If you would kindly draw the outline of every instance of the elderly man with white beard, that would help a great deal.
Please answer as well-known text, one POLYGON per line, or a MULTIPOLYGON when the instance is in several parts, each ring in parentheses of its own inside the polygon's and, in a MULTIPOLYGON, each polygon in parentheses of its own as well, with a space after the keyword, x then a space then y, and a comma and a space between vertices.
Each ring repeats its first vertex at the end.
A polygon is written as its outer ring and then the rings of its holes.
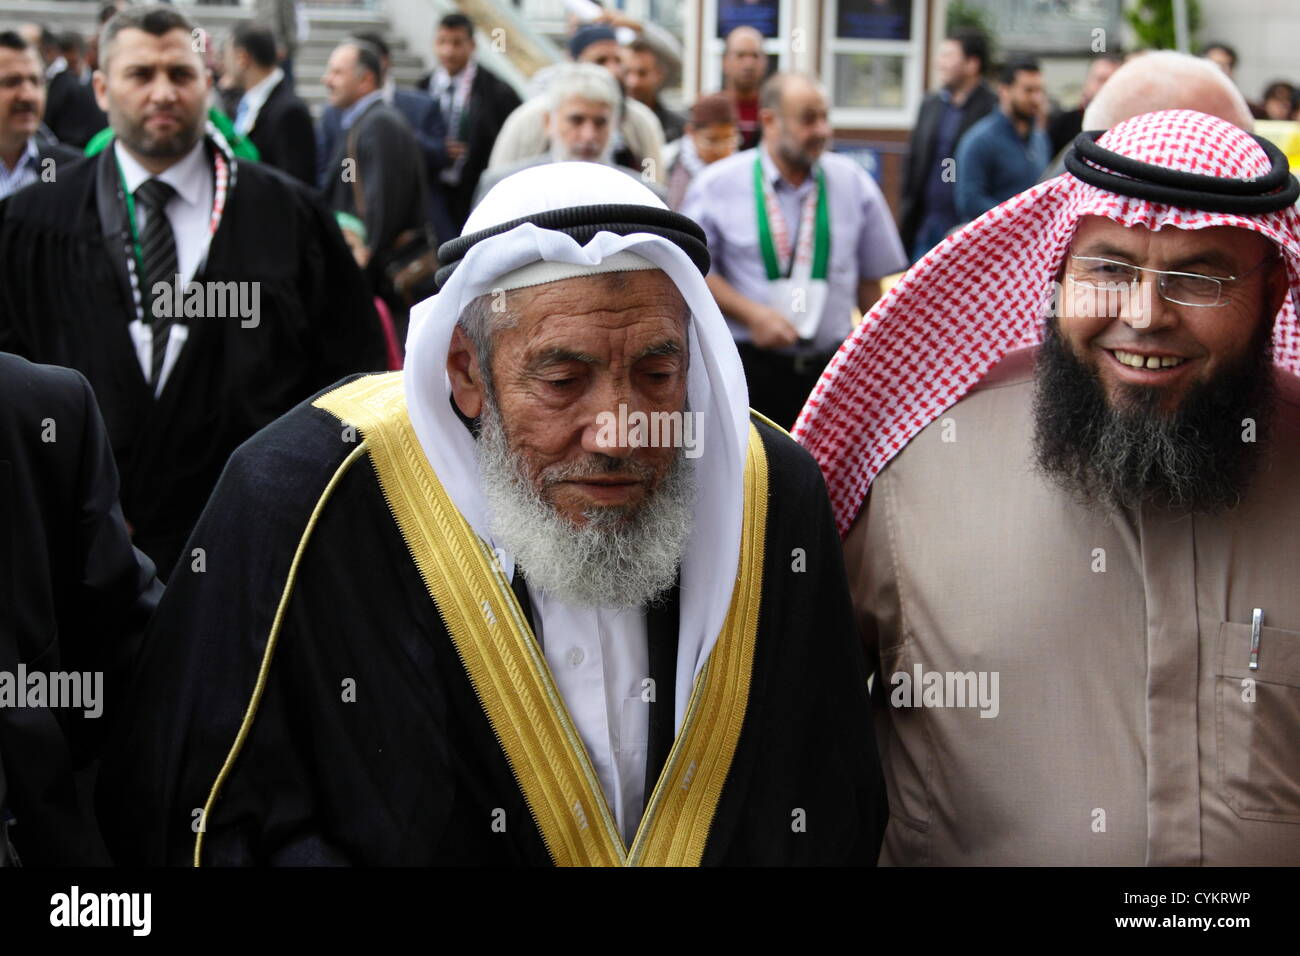
POLYGON ((346 379, 255 436, 234 457, 189 544, 208 559, 174 579, 148 638, 131 718, 101 776, 100 807, 112 848, 127 862, 218 864, 775 865, 875 862, 886 814, 866 681, 828 499, 816 463, 783 432, 750 413, 739 356, 703 279, 709 260, 700 228, 662 205, 643 185, 613 169, 570 163, 528 169, 498 184, 440 253, 439 293, 414 310, 405 372, 346 379))

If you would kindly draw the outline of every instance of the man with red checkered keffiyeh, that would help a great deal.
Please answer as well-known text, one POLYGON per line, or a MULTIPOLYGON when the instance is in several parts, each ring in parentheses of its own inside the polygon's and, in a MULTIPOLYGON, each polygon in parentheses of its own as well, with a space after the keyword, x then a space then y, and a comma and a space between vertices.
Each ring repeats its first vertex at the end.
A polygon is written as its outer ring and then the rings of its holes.
POLYGON ((1076 140, 1065 174, 1011 198, 937 246, 878 304, 831 361, 794 430, 824 469, 844 544, 859 624, 872 656, 891 815, 881 859, 886 864, 1300 864, 1300 510, 1300 221, 1294 205, 1300 189, 1277 149, 1220 119, 1185 110, 1145 114, 1076 140))

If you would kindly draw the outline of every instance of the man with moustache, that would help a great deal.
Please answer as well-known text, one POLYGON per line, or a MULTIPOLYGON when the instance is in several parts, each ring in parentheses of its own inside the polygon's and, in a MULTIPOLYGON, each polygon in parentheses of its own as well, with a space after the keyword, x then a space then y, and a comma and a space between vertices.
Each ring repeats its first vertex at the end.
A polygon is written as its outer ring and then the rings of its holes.
POLYGON ((839 551, 817 465, 786 435, 750 414, 736 348, 702 278, 709 262, 701 231, 633 178, 599 164, 559 163, 524 170, 496 186, 470 216, 463 235, 441 247, 440 292, 415 308, 404 372, 354 378, 300 406, 237 451, 193 539, 224 559, 174 577, 147 641, 129 724, 100 780, 108 840, 124 861, 200 864, 730 865, 872 863, 886 812, 871 728, 864 655, 854 633, 839 551), (679 432, 609 427, 641 416, 682 425, 679 432))
POLYGON ((1294 865, 1300 862, 1300 594, 1294 579, 1300 556, 1300 336, 1295 309, 1300 288, 1300 189, 1277 148, 1218 117, 1177 109, 1142 115, 1077 139, 1064 176, 1039 185, 974 222, 936 248, 869 314, 815 388, 795 432, 823 466, 836 510, 862 635, 871 656, 892 814, 881 862, 904 864, 1294 865), (991 720, 937 686, 997 675, 1000 700, 991 720))
POLYGON ((56 180, 60 165, 81 158, 77 151, 40 136, 45 100, 45 87, 40 62, 34 49, 16 32, 3 30, 0 34, 0 200, 35 182, 56 180))
MULTIPOLYGON (((332 218, 304 186, 268 166, 237 161, 222 138, 204 127, 210 76, 192 45, 193 24, 170 7, 129 7, 103 27, 94 89, 115 134, 110 148, 61 170, 56 181, 16 194, 0 206, 0 347, 34 361, 76 368, 90 381, 103 412, 121 476, 123 510, 137 546, 168 576, 230 452, 252 433, 316 390, 350 372, 383 367, 383 339, 362 279, 332 218)), ((187 552, 186 561, 203 562, 206 556, 187 552)))
POLYGON ((881 295, 880 279, 907 266, 893 218, 877 185, 861 167, 849 159, 826 151, 830 133, 827 96, 817 78, 797 73, 777 73, 764 84, 761 96, 763 133, 760 145, 709 165, 693 179, 680 210, 704 228, 714 263, 707 282, 732 330, 745 366, 753 407, 783 428, 791 427, 826 362, 850 332, 853 309, 865 313, 881 295))

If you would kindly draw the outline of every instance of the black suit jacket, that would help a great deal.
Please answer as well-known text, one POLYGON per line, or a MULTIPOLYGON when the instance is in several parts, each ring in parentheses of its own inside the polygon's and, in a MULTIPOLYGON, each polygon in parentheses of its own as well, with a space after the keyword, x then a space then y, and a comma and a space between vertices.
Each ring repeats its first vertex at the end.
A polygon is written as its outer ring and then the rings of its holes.
MULTIPOLYGON (((439 173, 447 163, 445 142, 447 134, 441 114, 432 98, 418 91, 396 88, 391 108, 404 119, 418 146, 423 159, 423 178, 425 185, 425 217, 440 238, 448 237, 450 225, 442 195, 435 187, 439 173)), ((320 121, 317 147, 318 185, 327 196, 339 179, 338 153, 342 145, 341 110, 331 105, 325 109, 320 121)))
MULTIPOLYGON (((438 183, 444 194, 454 236, 459 234, 472 206, 478 184, 487 166, 496 139, 507 117, 520 105, 521 101, 513 87, 478 63, 474 81, 471 87, 466 117, 465 141, 467 148, 467 158, 458 185, 453 187, 438 183)), ((429 92, 433 72, 420 77, 419 89, 429 92)), ((460 131, 449 131, 448 135, 456 136, 460 131)))
POLYGON ((281 80, 272 90, 259 111, 248 137, 258 149, 261 161, 283 170, 309 186, 316 183, 316 144, 314 127, 308 106, 295 94, 288 80, 281 80))
POLYGON ((121 498, 136 543, 167 576, 232 449, 300 400, 354 370, 384 368, 383 340, 367 286, 331 215, 312 191, 273 166, 240 162, 227 197, 225 211, 195 281, 242 293, 255 310, 250 322, 223 295, 183 320, 190 334, 166 386, 156 399, 139 364, 128 327, 136 315, 126 253, 126 211, 118 196, 119 177, 112 147, 60 168, 57 181, 37 184, 0 202, 0 348, 36 361, 76 368, 91 382, 109 430, 122 483, 121 498))
POLYGON ((75 162, 83 156, 82 152, 57 141, 52 138, 38 134, 35 139, 38 154, 39 176, 41 177, 35 185, 40 185, 55 181, 65 166, 75 162), (54 165, 53 170, 46 174, 46 160, 52 161, 54 165))
POLYGON ((332 169, 341 169, 349 154, 349 141, 355 139, 356 182, 346 181, 342 175, 330 176, 323 194, 330 209, 357 215, 364 223, 371 256, 367 271, 374 289, 382 289, 384 269, 401 233, 427 226, 425 182, 422 155, 417 141, 403 116, 380 100, 368 107, 349 131, 340 133, 330 165, 332 169))
POLYGON ((42 161, 48 158, 55 160, 56 164, 69 163, 79 159, 84 155, 81 151, 61 143, 46 139, 37 138, 37 148, 39 156, 42 161))
POLYGON ((27 672, 103 672, 99 717, 86 717, 84 708, 0 707, 0 801, 16 821, 9 834, 22 863, 41 866, 103 864, 109 861, 89 806, 84 769, 96 762, 105 734, 126 698, 129 673, 142 633, 162 593, 151 561, 132 546, 118 499, 118 474, 104 423, 87 380, 74 370, 34 364, 16 356, 0 352, 0 618, 0 670, 16 676, 20 662, 27 672))
POLYGON ((64 69, 48 82, 46 93, 45 123, 63 143, 79 148, 84 147, 91 138, 108 124, 107 117, 98 107, 91 87, 69 71, 64 69))
MULTIPOLYGON (((899 229, 904 248, 910 254, 925 213, 924 202, 924 190, 928 176, 935 162, 941 158, 934 155, 939 121, 945 104, 939 93, 935 91, 924 99, 910 141, 903 186, 899 229)), ((997 104, 997 95, 986 83, 980 83, 963 104, 956 143, 976 121, 989 113, 997 104)))

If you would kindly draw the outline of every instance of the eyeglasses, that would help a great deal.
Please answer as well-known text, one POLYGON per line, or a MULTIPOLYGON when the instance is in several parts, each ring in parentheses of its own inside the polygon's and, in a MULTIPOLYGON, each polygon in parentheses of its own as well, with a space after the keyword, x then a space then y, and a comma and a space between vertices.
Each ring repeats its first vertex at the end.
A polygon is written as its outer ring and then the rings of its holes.
POLYGON ((1081 274, 1068 276, 1076 285, 1100 291, 1111 291, 1121 285, 1133 285, 1139 281, 1140 273, 1151 273, 1158 277, 1156 284, 1157 290, 1164 300, 1177 304, 1196 307, 1213 307, 1225 304, 1224 283, 1238 281, 1277 259, 1276 255, 1268 256, 1255 266, 1238 276, 1216 276, 1151 269, 1104 258, 1073 255, 1069 257, 1081 274))
POLYGON ((700 138, 706 146, 713 149, 736 148, 740 146, 743 141, 742 136, 738 133, 727 136, 718 136, 700 135, 700 138))

